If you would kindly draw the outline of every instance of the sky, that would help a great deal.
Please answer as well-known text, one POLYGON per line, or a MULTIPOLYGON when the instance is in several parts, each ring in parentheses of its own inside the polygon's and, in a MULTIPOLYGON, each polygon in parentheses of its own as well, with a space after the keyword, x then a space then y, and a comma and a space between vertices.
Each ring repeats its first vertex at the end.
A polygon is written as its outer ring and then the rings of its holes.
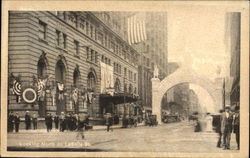
MULTIPOLYGON (((218 69, 221 69, 221 76, 229 76, 229 62, 230 58, 225 46, 225 12, 220 11, 216 10, 200 8, 200 9, 185 10, 179 11, 181 10, 173 11, 168 13, 168 62, 178 62, 181 67, 188 67, 196 71, 197 73, 205 76, 212 80, 218 76, 218 69)), ((206 90, 198 85, 190 84, 190 88, 194 90, 198 96, 200 104, 206 112, 216 112, 214 106, 213 100, 206 90)))
POLYGON ((210 78, 210 79, 214 79, 217 75, 216 73, 220 67, 221 71, 221 75, 228 76, 229 70, 228 72, 229 54, 225 50, 225 16, 225 12, 220 11, 216 10, 213 11, 205 9, 194 9, 186 11, 184 10, 180 12, 180 10, 171 12, 168 13, 168 62, 178 62, 182 66, 189 66, 197 72, 210 78))

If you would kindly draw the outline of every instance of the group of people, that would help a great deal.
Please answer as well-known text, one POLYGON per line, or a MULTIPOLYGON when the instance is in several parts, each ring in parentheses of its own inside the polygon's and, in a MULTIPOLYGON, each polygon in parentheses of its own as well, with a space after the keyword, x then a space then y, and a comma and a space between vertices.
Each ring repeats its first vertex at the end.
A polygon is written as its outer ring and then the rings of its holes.
POLYGON ((240 115, 239 110, 240 112, 240 107, 238 106, 235 107, 234 111, 228 106, 226 106, 225 109, 220 111, 221 115, 220 116, 220 122, 219 120, 216 127, 216 131, 219 135, 219 138, 217 143, 217 147, 222 147, 224 151, 230 149, 230 145, 231 135, 233 133, 235 133, 236 141, 238 151, 240 148, 240 115), (222 138, 222 142, 221 140, 222 138))
MULTIPOLYGON (((19 132, 19 127, 21 120, 18 112, 15 113, 15 114, 12 112, 10 112, 8 118, 8 132, 13 132, 15 128, 15 132, 19 132)), ((35 114, 34 113, 32 117, 31 117, 28 110, 27 112, 26 110, 25 119, 25 129, 27 130, 31 129, 31 124, 33 124, 34 131, 36 128, 37 130, 37 115, 35 114)))
POLYGON ((15 128, 15 132, 19 132, 20 117, 17 111, 15 114, 12 112, 10 112, 8 119, 8 132, 13 132, 15 128))
MULTIPOLYGON (((48 133, 49 132, 51 131, 53 127, 53 122, 54 124, 55 129, 59 129, 59 131, 63 132, 66 130, 72 131, 81 129, 82 128, 90 128, 89 123, 89 118, 87 114, 78 114, 70 113, 64 114, 64 112, 62 112, 61 115, 54 115, 53 117, 51 113, 47 113, 47 114, 45 117, 45 125, 48 133)), ((19 132, 19 125, 21 121, 18 112, 15 113, 15 114, 12 112, 10 112, 8 118, 8 132, 13 132, 15 128, 15 132, 19 132)), ((25 125, 25 129, 27 130, 31 129, 31 125, 33 124, 33 129, 35 130, 37 129, 38 119, 37 115, 36 114, 30 115, 29 111, 26 111, 25 115, 25 119, 24 121, 25 125)))
POLYGON ((51 131, 53 126, 53 121, 55 125, 55 129, 59 129, 59 131, 63 132, 66 130, 71 131, 80 130, 80 129, 85 127, 86 128, 89 123, 89 119, 88 115, 84 114, 82 114, 68 113, 66 114, 63 112, 62 111, 60 116, 56 115, 53 117, 49 112, 45 118, 45 122, 47 130, 47 132, 49 132, 51 131))

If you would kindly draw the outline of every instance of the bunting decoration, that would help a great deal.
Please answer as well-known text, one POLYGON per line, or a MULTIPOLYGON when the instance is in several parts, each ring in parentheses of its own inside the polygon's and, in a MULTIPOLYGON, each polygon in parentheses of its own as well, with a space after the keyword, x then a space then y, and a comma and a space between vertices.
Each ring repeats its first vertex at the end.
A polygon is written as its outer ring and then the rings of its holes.
POLYGON ((10 79, 9 85, 10 83, 11 90, 14 95, 16 95, 16 100, 19 104, 21 102, 22 86, 21 82, 20 81, 20 75, 17 77, 12 74, 14 73, 11 73, 10 77, 9 81, 10 79))
POLYGON ((147 38, 146 30, 145 17, 143 14, 136 14, 128 18, 128 23, 127 21, 128 27, 127 25, 128 31, 127 31, 128 33, 128 42, 131 46, 131 44, 135 44, 146 40, 147 38))
POLYGON ((59 92, 58 99, 60 100, 64 100, 64 84, 63 83, 59 83, 58 81, 57 86, 59 92))
POLYGON ((23 100, 27 103, 34 103, 37 99, 37 95, 36 90, 32 87, 28 87, 27 89, 26 87, 22 93, 22 96, 23 100))

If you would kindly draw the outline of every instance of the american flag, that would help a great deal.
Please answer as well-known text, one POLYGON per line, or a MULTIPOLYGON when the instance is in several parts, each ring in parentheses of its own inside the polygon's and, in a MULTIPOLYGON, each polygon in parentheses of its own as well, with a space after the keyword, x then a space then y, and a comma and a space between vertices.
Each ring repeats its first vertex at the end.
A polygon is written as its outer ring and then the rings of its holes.
POLYGON ((132 15, 132 16, 128 18, 128 42, 130 45, 133 44, 141 42, 146 40, 147 39, 146 28, 145 19, 145 15, 141 13, 142 14, 138 14, 132 15))

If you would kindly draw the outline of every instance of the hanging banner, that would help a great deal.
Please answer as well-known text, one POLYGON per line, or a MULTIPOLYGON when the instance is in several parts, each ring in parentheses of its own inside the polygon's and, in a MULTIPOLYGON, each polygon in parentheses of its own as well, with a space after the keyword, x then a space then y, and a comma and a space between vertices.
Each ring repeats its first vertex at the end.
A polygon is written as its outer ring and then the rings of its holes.
POLYGON ((101 93, 105 93, 107 92, 106 89, 109 88, 113 88, 114 86, 114 80, 113 71, 113 67, 105 63, 101 62, 100 61, 101 73, 101 93))

